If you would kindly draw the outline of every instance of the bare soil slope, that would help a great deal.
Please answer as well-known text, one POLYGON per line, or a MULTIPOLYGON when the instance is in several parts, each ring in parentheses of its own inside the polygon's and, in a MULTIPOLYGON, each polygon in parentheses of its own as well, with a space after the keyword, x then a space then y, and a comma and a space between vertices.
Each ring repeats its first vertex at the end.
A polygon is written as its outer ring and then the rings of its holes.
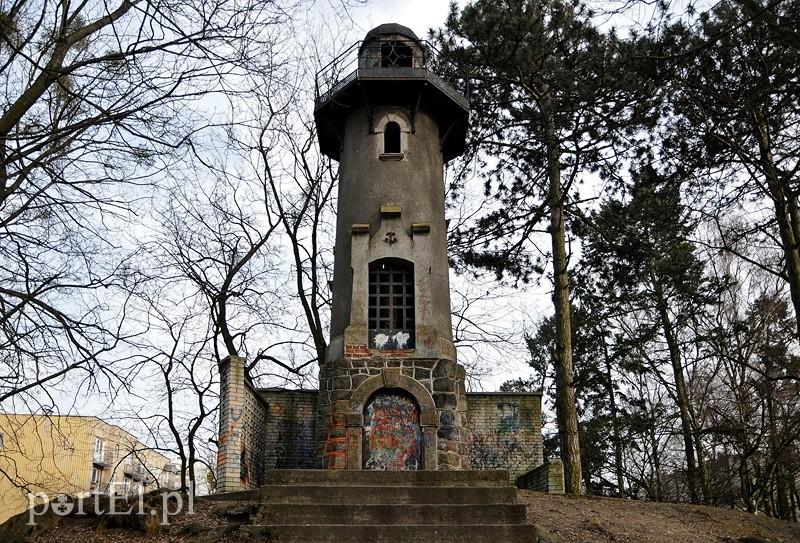
POLYGON ((785 522, 759 515, 712 507, 677 504, 661 504, 608 498, 586 497, 573 498, 520 490, 520 501, 527 505, 528 521, 562 538, 565 543, 607 543, 611 542, 644 543, 800 543, 800 525, 785 522))

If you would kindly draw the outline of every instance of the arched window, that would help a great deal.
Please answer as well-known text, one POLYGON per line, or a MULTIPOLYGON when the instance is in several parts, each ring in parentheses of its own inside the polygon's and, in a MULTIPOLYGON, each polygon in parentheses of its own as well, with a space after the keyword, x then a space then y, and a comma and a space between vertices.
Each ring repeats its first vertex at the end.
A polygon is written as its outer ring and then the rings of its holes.
POLYGON ((384 153, 401 153, 401 137, 399 124, 395 122, 388 122, 384 128, 384 153))
POLYGON ((413 59, 413 51, 411 47, 402 41, 386 41, 381 44, 381 68, 395 68, 412 67, 413 59))
POLYGON ((414 313, 414 272, 412 263, 398 259, 386 258, 371 263, 369 269, 369 284, 368 317, 370 347, 378 349, 413 349, 415 320, 414 313))

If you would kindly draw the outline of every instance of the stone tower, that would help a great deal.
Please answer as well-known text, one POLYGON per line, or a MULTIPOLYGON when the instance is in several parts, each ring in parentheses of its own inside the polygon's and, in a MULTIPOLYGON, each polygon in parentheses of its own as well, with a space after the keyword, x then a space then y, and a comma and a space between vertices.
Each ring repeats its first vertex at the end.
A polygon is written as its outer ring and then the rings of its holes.
POLYGON ((331 469, 441 470, 467 468, 465 372, 457 362, 452 336, 444 207, 443 164, 462 154, 468 119, 468 101, 462 89, 467 81, 437 58, 435 50, 404 26, 386 23, 374 29, 318 75, 315 116, 322 153, 339 162, 340 178, 334 268, 330 347, 320 374, 318 426, 323 467, 331 469))

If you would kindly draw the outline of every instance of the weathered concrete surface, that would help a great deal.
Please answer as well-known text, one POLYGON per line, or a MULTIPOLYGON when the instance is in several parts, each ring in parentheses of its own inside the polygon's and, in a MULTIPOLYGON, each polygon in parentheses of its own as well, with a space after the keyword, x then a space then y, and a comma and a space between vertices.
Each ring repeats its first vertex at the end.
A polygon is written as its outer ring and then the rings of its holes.
POLYGON ((437 486, 457 487, 464 486, 497 487, 507 487, 509 483, 508 472, 503 470, 471 471, 391 471, 387 472, 375 471, 306 470, 271 470, 267 476, 267 485, 321 485, 392 486, 416 486, 420 487, 437 486))
POLYGON ((497 543, 501 542, 514 543, 556 543, 553 539, 544 538, 535 527, 526 525, 480 525, 444 526, 414 525, 398 526, 394 525, 350 526, 344 527, 340 524, 311 526, 299 525, 265 526, 242 526, 242 541, 281 543, 287 542, 296 543, 420 543, 497 543))
POLYGON ((526 516, 525 506, 517 504, 443 504, 435 506, 420 504, 357 504, 353 505, 335 504, 320 505, 316 504, 303 505, 291 504, 270 504, 263 506, 254 519, 254 524, 274 525, 279 524, 307 524, 311 522, 325 524, 337 524, 346 518, 349 525, 470 525, 493 524, 524 524, 526 516))
POLYGON ((394 485, 380 486, 359 486, 301 485, 284 486, 266 485, 261 488, 260 499, 264 503, 309 504, 339 503, 346 504, 423 504, 515 503, 516 495, 516 487, 478 487, 470 486, 448 487, 427 487, 394 485))
POLYGON ((517 490, 510 485, 508 473, 503 471, 435 471, 431 472, 383 471, 280 470, 267 473, 267 479, 272 484, 261 488, 260 508, 253 518, 253 525, 242 527, 242 540, 256 542, 361 542, 408 543, 420 542, 461 543, 506 542, 555 543, 559 541, 525 523, 526 510, 517 503, 517 490))

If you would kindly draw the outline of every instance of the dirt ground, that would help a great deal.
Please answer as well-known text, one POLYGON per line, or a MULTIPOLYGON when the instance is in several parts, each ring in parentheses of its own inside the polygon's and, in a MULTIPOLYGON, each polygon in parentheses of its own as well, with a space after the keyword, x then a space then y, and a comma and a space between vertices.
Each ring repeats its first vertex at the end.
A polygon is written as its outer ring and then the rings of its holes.
MULTIPOLYGON (((552 496, 535 492, 519 491, 520 502, 527 505, 528 521, 569 543, 800 543, 800 525, 726 509, 674 504, 658 504, 606 498, 552 496)), ((145 543, 218 543, 238 541, 238 525, 247 522, 257 505, 251 502, 213 502, 198 498, 195 503, 195 514, 171 516, 171 526, 159 528, 148 536, 141 527, 102 527, 97 518, 75 517, 49 517, 54 522, 34 534, 24 529, 27 518, 21 518, 15 525, 4 525, 0 539, 1 543, 75 543, 79 542, 108 543, 138 542, 145 543)))
POLYGON ((800 543, 800 525, 780 521, 761 515, 754 515, 728 509, 678 504, 660 504, 608 498, 553 496, 536 492, 520 491, 519 500, 527 505, 528 521, 562 538, 565 543, 607 543, 611 542, 642 543, 800 543))

